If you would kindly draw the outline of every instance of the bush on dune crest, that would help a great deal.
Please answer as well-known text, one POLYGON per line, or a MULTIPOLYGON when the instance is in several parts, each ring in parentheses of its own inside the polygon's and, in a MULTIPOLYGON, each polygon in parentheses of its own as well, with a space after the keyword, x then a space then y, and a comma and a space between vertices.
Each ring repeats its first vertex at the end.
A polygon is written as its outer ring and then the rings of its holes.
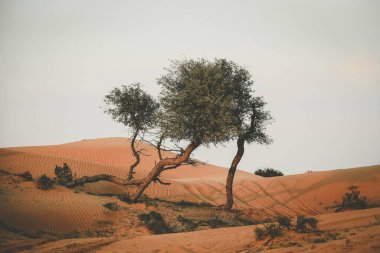
POLYGON ((64 185, 73 180, 72 172, 70 167, 65 163, 64 162, 63 167, 61 167, 57 165, 56 166, 54 170, 56 176, 59 184, 64 185))
POLYGON ((54 180, 53 180, 47 176, 45 175, 47 174, 44 174, 38 178, 37 181, 37 187, 40 189, 45 190, 52 189, 54 185, 54 180))
POLYGON ((281 171, 273 169, 274 168, 261 168, 263 169, 259 169, 254 172, 255 174, 256 175, 264 177, 271 177, 282 176, 284 175, 281 171))

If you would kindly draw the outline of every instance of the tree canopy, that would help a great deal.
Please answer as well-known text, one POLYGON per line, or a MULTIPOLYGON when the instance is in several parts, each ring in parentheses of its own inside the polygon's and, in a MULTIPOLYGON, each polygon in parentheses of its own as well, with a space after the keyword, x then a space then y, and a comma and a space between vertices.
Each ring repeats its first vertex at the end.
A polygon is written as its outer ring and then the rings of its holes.
POLYGON ((139 83, 135 83, 127 86, 123 84, 121 88, 114 88, 110 93, 105 96, 104 100, 106 104, 105 112, 111 115, 113 119, 129 127, 134 131, 139 130, 146 130, 150 128, 155 126, 156 120, 156 115, 159 105, 151 96, 141 89, 141 85, 139 83))
POLYGON ((215 144, 227 141, 238 134, 238 131, 241 131, 236 114, 245 114, 249 108, 249 100, 252 90, 251 88, 252 82, 250 73, 244 68, 231 61, 224 59, 217 59, 210 61, 203 59, 197 60, 181 60, 173 61, 170 67, 166 69, 166 74, 157 80, 162 89, 160 99, 160 104, 162 108, 162 112, 160 118, 160 126, 166 137, 176 141, 184 140, 201 142, 203 144, 215 144))

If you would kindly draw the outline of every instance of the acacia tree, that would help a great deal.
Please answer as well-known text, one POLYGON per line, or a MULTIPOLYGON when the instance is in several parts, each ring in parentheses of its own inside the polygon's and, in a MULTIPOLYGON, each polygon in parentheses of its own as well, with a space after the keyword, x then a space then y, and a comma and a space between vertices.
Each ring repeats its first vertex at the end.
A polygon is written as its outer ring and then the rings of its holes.
POLYGON ((155 126, 156 119, 156 115, 159 105, 151 96, 141 89, 141 85, 138 83, 126 86, 124 85, 120 88, 115 88, 108 94, 104 98, 106 105, 105 113, 110 114, 114 120, 123 124, 131 129, 133 133, 131 140, 131 148, 136 161, 130 166, 128 174, 127 180, 131 180, 133 178, 134 170, 140 162, 140 151, 136 149, 136 139, 139 133, 147 130, 155 126))
POLYGON ((269 136, 265 134, 266 126, 272 119, 269 113, 269 111, 265 110, 265 103, 262 97, 251 97, 247 103, 242 105, 248 105, 248 108, 240 108, 236 114, 238 123, 240 121, 240 130, 237 136, 237 152, 235 156, 232 161, 231 165, 229 169, 227 178, 226 183, 226 203, 223 207, 228 210, 232 208, 234 202, 233 199, 233 182, 235 173, 238 165, 243 156, 244 152, 244 148, 245 142, 250 143, 255 142, 261 144, 270 144, 272 141, 269 136))
POLYGON ((136 201, 142 194, 152 181, 156 180, 163 171, 176 168, 188 160, 192 152, 201 145, 218 144, 229 140, 238 134, 241 129, 238 128, 238 119, 235 115, 241 104, 245 104, 250 97, 252 83, 250 80, 248 71, 233 62, 222 59, 216 59, 212 61, 201 59, 197 60, 192 60, 172 61, 172 65, 166 70, 166 74, 158 79, 158 83, 162 88, 160 99, 161 112, 159 118, 159 127, 164 137, 170 141, 178 143, 184 141, 189 143, 185 149, 173 158, 164 158, 157 163, 140 185, 131 201, 136 201))

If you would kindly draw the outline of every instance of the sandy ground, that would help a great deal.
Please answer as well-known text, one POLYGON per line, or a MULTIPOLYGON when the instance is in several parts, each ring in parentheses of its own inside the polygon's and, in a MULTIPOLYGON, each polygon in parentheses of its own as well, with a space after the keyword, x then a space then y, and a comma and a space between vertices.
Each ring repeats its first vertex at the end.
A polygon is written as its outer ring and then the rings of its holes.
MULTIPOLYGON (((259 245, 263 242, 257 242, 254 235, 254 226, 246 226, 244 227, 226 228, 195 232, 136 237, 131 239, 118 241, 100 249, 96 252, 254 252, 261 249, 259 245)), ((283 247, 280 243, 271 245, 274 249, 268 251, 273 252, 321 252, 327 248, 327 252, 360 252, 380 252, 380 208, 366 210, 354 211, 348 213, 328 214, 316 216, 320 221, 320 229, 329 231, 340 232, 341 238, 318 244, 306 242, 299 238, 292 238, 293 242, 301 242, 301 246, 291 247, 283 247), (347 232, 341 232, 343 223, 347 232), (348 238, 349 242, 348 247, 346 242, 348 238), (356 234, 349 236, 349 234, 356 234)), ((309 234, 300 236, 312 238, 314 236, 309 234)))
MULTIPOLYGON (((269 250, 268 245, 260 249, 262 242, 255 242, 252 226, 226 228, 162 235, 153 235, 137 220, 137 215, 148 210, 158 210, 164 214, 164 218, 169 220, 182 211, 191 216, 191 209, 187 210, 161 204, 157 207, 140 204, 128 205, 114 197, 98 195, 110 193, 125 193, 126 189, 108 182, 89 184, 76 189, 68 189, 61 187, 46 191, 37 189, 34 182, 25 182, 16 177, 3 175, 0 179, 0 247, 5 253, 9 249, 31 249, 43 252, 91 252, 99 248, 103 252, 253 252, 264 249, 269 250), (110 202, 115 202, 124 210, 115 212, 106 209, 103 205, 110 202)), ((362 195, 366 196, 369 203, 377 206, 380 202, 380 165, 367 167, 326 171, 272 178, 264 178, 242 171, 237 172, 234 185, 235 208, 242 210, 255 219, 262 219, 280 214, 294 217, 298 214, 317 215, 324 230, 336 230, 347 239, 333 240, 318 244, 307 242, 298 235, 289 234, 289 238, 274 243, 273 247, 284 248, 284 243, 291 241, 292 236, 303 245, 285 248, 290 252, 304 251, 317 252, 325 247, 332 252, 344 252, 344 247, 352 252, 361 249, 361 252, 380 252, 379 245, 371 242, 379 241, 379 226, 375 225, 380 209, 372 209, 339 213, 333 213, 349 185, 358 185, 362 195)), ((125 178, 130 164, 133 163, 129 140, 125 138, 102 138, 104 139, 86 140, 61 145, 5 148, 0 149, 0 168, 13 173, 20 173, 28 171, 36 178, 43 174, 53 177, 55 165, 68 164, 76 177, 106 173, 125 178)), ((227 169, 209 164, 201 164, 195 167, 184 166, 177 169, 164 172, 161 177, 162 181, 171 182, 169 186, 153 184, 145 191, 149 197, 172 201, 206 202, 215 205, 223 204, 225 197, 225 181, 227 169)), ((158 159, 154 148, 141 142, 140 146, 148 156, 144 156, 136 174, 138 178, 146 175, 158 159)), ((199 209, 200 215, 209 215, 207 208, 199 209)), ((276 249, 270 249, 274 252, 289 252, 276 249)), ((166 156, 174 155, 166 152, 166 156)))

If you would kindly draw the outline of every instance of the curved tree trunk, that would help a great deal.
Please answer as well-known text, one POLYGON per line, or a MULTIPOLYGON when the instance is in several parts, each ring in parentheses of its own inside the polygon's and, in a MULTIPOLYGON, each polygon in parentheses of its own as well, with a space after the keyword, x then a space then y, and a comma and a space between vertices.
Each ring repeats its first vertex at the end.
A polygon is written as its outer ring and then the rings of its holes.
POLYGON ((106 181, 114 183, 122 186, 131 185, 139 185, 145 182, 141 179, 133 180, 129 180, 127 181, 108 174, 97 174, 99 175, 89 176, 85 176, 77 179, 73 179, 72 181, 65 183, 65 186, 70 188, 88 183, 92 183, 100 181, 106 181))
POLYGON ((238 149, 236 154, 232 162, 229 170, 228 173, 226 184, 226 204, 224 205, 224 209, 229 210, 232 208, 234 202, 233 199, 233 182, 235 173, 238 165, 244 153, 244 142, 245 142, 244 138, 239 137, 237 141, 237 147, 238 149))
POLYGON ((133 154, 135 158, 135 162, 131 165, 129 169, 129 173, 127 179, 127 180, 131 180, 133 177, 134 172, 134 168, 140 163, 140 154, 136 151, 135 146, 135 141, 138 134, 139 130, 136 130, 131 141, 131 147, 133 154))
POLYGON ((178 166, 184 162, 188 160, 191 154, 200 144, 201 143, 197 142, 193 141, 185 150, 181 155, 175 158, 166 158, 158 162, 151 171, 144 179, 144 181, 139 187, 132 199, 133 202, 136 202, 138 199, 149 185, 152 181, 156 180, 162 171, 164 171, 166 166, 178 166))

